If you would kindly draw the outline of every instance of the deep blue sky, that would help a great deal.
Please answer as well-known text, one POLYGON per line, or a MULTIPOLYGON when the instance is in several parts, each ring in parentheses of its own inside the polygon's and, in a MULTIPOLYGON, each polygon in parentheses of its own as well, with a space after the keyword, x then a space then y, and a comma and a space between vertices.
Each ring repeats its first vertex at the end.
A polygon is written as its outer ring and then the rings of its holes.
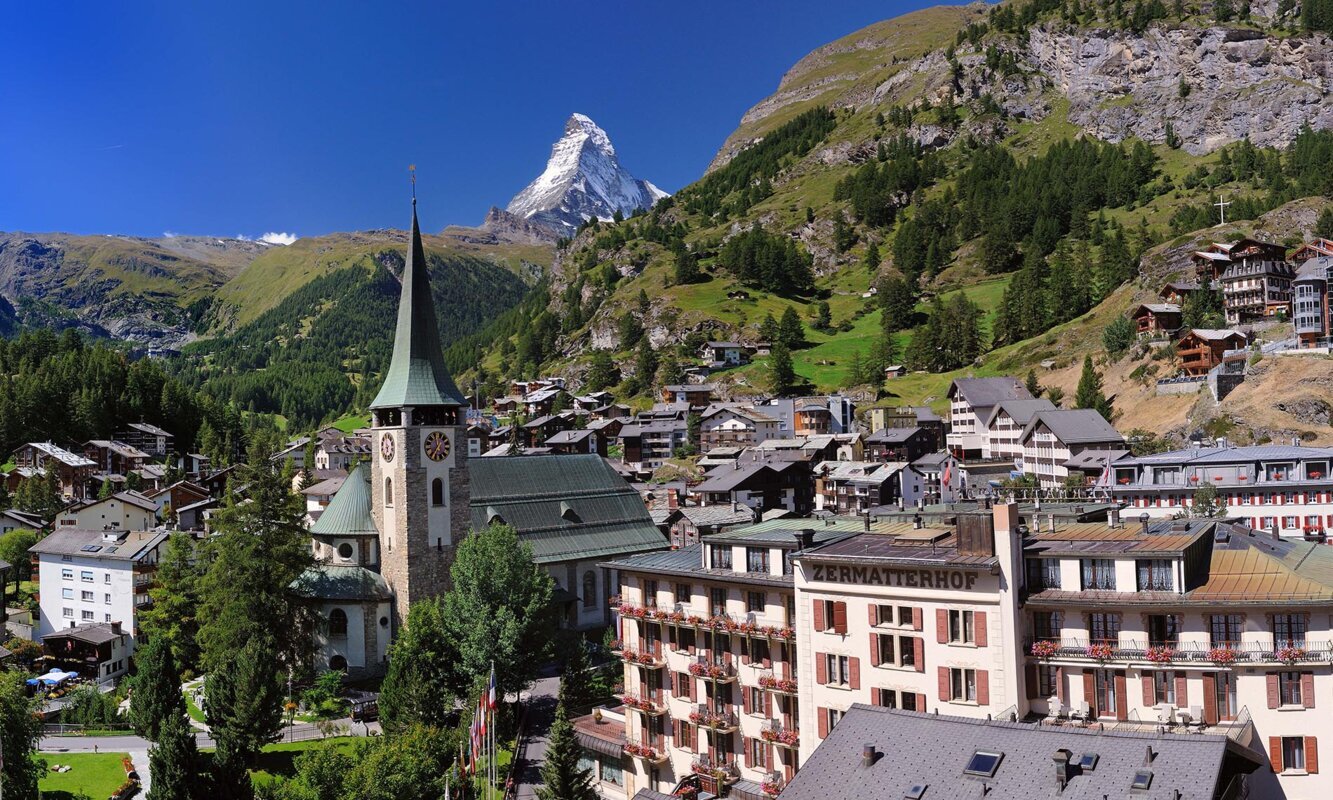
POLYGON ((585 112, 607 130, 627 168, 671 192, 696 179, 747 108, 773 91, 784 71, 808 51, 866 25, 928 4, 921 0, 747 1, 426 3, 298 3, 233 0, 209 5, 172 2, 8 3, 0 33, 0 230, 107 232, 156 236, 166 231, 229 236, 287 230, 305 236, 334 231, 407 225, 407 164, 417 163, 423 228, 477 223, 490 205, 502 205, 541 170, 569 112, 585 112))

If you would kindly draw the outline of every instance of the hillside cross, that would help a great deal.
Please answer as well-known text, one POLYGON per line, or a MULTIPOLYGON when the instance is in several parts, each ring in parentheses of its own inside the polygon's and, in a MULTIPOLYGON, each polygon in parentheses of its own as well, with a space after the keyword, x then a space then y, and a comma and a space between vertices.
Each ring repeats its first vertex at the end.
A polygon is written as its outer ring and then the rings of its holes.
POLYGON ((1232 203, 1229 201, 1224 201, 1224 196, 1219 194, 1219 201, 1213 205, 1219 208, 1220 218, 1220 224, 1225 225, 1225 208, 1232 203))

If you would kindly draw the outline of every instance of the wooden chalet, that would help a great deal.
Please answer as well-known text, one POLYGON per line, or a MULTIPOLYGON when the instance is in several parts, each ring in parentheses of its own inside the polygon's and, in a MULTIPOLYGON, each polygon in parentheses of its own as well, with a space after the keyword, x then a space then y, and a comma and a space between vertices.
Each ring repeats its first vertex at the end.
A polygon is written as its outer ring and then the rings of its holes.
POLYGON ((1190 294, 1199 290, 1202 286, 1198 281, 1178 280, 1166 283, 1159 292, 1159 297, 1164 303, 1173 304, 1178 306, 1183 305, 1185 298, 1190 294))
POLYGON ((1172 303, 1143 303, 1131 314, 1131 318, 1135 323, 1138 334, 1157 335, 1169 335, 1181 327, 1183 318, 1180 306, 1172 303))
POLYGON ((1204 376, 1214 367, 1222 363, 1226 351, 1244 348, 1248 341, 1246 335, 1233 329, 1192 329, 1183 335, 1177 344, 1177 354, 1180 359, 1184 373, 1191 376, 1204 376))
POLYGON ((1304 243, 1291 254, 1290 260, 1295 263, 1300 264, 1312 258, 1324 256, 1333 256, 1333 240, 1322 238, 1315 238, 1304 243))

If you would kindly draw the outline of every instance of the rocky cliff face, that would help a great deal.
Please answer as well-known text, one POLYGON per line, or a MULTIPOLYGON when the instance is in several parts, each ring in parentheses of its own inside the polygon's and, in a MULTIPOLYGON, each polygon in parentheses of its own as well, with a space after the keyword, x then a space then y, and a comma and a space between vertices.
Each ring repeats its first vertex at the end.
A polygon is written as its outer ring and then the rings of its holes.
POLYGON ((568 235, 589 218, 611 220, 617 211, 627 217, 637 210, 648 208, 668 194, 647 181, 636 178, 622 167, 607 134, 588 117, 575 113, 566 122, 564 135, 555 143, 545 171, 511 200, 506 209, 508 213, 554 231, 559 235, 568 235))
POLYGON ((1333 107, 1324 102, 1329 89, 1331 40, 1320 35, 1279 39, 1251 29, 1206 28, 1150 29, 1139 37, 1122 30, 1063 31, 1041 27, 1031 31, 1024 55, 1026 64, 1040 75, 1050 88, 1069 99, 1069 120, 1099 138, 1114 142, 1134 136, 1156 144, 1165 141, 1165 124, 1170 121, 1185 150, 1199 155, 1244 138, 1260 146, 1286 146, 1305 123, 1319 129, 1333 126, 1333 107))

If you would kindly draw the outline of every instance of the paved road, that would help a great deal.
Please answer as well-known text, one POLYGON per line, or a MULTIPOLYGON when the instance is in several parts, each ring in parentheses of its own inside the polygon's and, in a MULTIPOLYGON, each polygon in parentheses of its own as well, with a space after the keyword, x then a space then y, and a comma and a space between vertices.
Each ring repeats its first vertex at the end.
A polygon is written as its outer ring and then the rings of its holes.
POLYGON ((517 765, 515 769, 516 795, 517 800, 533 800, 537 797, 536 788, 541 785, 540 768, 544 761, 549 743, 549 731, 554 718, 560 682, 560 678, 556 675, 537 679, 528 695, 528 714, 527 731, 522 749, 516 755, 517 765))

